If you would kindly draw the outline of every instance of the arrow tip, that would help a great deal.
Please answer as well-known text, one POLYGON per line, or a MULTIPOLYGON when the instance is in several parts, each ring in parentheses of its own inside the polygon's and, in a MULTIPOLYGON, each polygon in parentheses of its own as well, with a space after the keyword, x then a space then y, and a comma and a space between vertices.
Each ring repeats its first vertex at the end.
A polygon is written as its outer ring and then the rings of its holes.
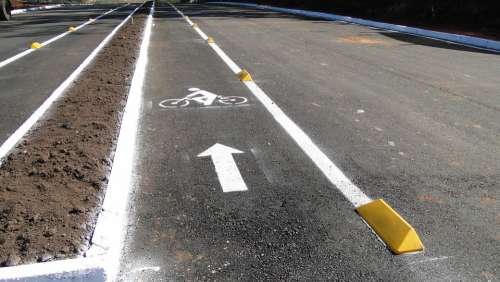
POLYGON ((222 144, 216 143, 206 150, 198 155, 198 157, 205 157, 214 155, 229 154, 241 154, 245 152, 239 150, 222 144))

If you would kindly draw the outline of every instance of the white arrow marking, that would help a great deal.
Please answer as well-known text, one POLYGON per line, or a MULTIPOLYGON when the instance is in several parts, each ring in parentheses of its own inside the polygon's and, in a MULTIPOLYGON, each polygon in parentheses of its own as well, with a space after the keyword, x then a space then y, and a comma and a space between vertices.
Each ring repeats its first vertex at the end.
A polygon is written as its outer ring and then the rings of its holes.
POLYGON ((233 158, 232 154, 240 154, 245 153, 239 150, 217 143, 198 155, 198 157, 206 157, 210 156, 215 167, 216 172, 218 176, 223 192, 243 191, 247 191, 248 189, 233 158))

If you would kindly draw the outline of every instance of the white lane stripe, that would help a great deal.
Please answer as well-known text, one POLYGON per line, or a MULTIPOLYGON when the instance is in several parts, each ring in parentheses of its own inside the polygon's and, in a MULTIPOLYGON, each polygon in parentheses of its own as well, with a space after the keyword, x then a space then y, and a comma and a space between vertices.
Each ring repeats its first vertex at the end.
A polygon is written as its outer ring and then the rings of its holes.
POLYGON ((197 31, 197 33, 204 39, 202 40, 207 40, 208 38, 208 37, 200 28, 196 27, 194 27, 195 31, 197 31))
MULTIPOLYGON (((1 68, 27 55, 39 49, 28 49, 24 51, 0 62, 0 68, 1 68)), ((128 6, 130 4, 126 4, 121 6, 114 9, 108 11, 101 15, 78 26, 74 29, 78 30, 84 27, 89 24, 94 22, 107 15, 121 8, 128 6)), ((70 31, 67 31, 54 37, 40 44, 43 46, 41 47, 46 46, 59 39, 71 33, 70 31)))
POLYGON ((29 118, 0 146, 0 163, 7 154, 22 138, 40 118, 47 110, 51 105, 92 61, 106 44, 109 42, 114 35, 131 17, 143 4, 134 9, 118 26, 117 25, 92 52, 71 74, 62 84, 57 87, 53 92, 43 103, 39 108, 35 110, 29 118))
MULTIPOLYGON (((253 81, 245 81, 244 83, 247 87, 264 106, 273 117, 297 144, 323 173, 332 184, 356 207, 366 204, 372 201, 368 196, 349 179, 345 175, 317 146, 303 130, 284 113, 272 99, 253 81)), ((226 55, 216 43, 209 44, 225 63, 230 67, 233 72, 237 73, 241 68, 237 66, 235 62, 226 55)), ((169 3, 174 9, 178 11, 173 5, 169 3)), ((195 30, 200 28, 198 26, 195 30)))
POLYGON ((235 74, 239 73, 241 70, 241 69, 233 60, 229 58, 221 48, 215 43, 209 43, 209 44, 213 49, 224 61, 235 74))
POLYGON ((135 149, 142 102, 143 88, 146 76, 146 69, 148 61, 148 52, 152 30, 153 22, 153 16, 155 7, 153 1, 149 13, 143 35, 138 58, 136 64, 127 100, 122 119, 111 171, 101 212, 99 215, 92 239, 92 246, 88 253, 97 253, 103 250, 107 251, 107 257, 105 267, 108 277, 107 281, 113 281, 118 272, 121 253, 124 244, 125 234, 127 224, 128 204, 129 195, 132 188, 132 173, 135 154, 135 149))
POLYGON ((65 5, 59 4, 55 5, 47 5, 39 7, 28 8, 22 9, 15 9, 11 11, 11 14, 14 15, 21 14, 29 12, 36 11, 52 9, 64 6, 65 5))
POLYGON ((271 114, 274 118, 285 130, 297 144, 311 159, 315 164, 323 173, 333 185, 335 185, 350 202, 356 207, 369 203, 371 199, 346 177, 344 173, 325 155, 301 128, 290 119, 264 92, 254 81, 245 81, 244 83, 271 114))

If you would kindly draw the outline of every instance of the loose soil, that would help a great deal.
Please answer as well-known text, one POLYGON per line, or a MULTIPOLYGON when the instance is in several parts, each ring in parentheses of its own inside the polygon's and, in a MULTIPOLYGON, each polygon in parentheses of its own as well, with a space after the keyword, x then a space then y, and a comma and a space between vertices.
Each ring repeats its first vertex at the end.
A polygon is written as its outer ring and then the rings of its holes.
POLYGON ((134 17, 134 21, 128 21, 100 53, 91 66, 87 68, 65 94, 52 106, 50 111, 27 136, 3 161, 0 168, 0 262, 3 267, 80 256, 86 252, 102 202, 112 162, 112 157, 122 115, 141 39, 148 7, 143 7, 134 17))

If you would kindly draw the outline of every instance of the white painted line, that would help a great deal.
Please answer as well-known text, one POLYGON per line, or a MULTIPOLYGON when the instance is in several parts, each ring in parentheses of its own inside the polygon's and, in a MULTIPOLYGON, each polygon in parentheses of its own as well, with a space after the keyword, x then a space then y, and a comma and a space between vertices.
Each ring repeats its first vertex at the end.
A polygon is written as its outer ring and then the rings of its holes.
POLYGON ((239 73, 241 70, 241 69, 234 61, 230 59, 220 47, 215 43, 209 43, 209 44, 213 49, 216 52, 235 74, 239 73))
POLYGON ((37 7, 28 8, 20 9, 15 9, 11 11, 11 13, 12 15, 21 14, 33 11, 37 11, 44 10, 52 9, 64 6, 65 5, 59 4, 55 5, 48 5, 37 7))
POLYGON ((22 138, 40 118, 47 110, 51 105, 68 87, 78 76, 92 61, 107 43, 111 40, 114 35, 132 16, 143 4, 134 9, 118 26, 116 26, 106 37, 92 52, 71 74, 62 84, 57 87, 53 92, 43 103, 40 107, 36 109, 28 119, 0 146, 0 162, 7 154, 22 138))
MULTIPOLYGON (((371 199, 349 179, 345 175, 318 147, 302 129, 286 115, 270 97, 253 81, 243 81, 245 85, 264 106, 273 117, 322 172, 333 185, 356 207, 369 203, 371 199)), ((209 44, 220 57, 231 69, 234 73, 238 73, 241 68, 237 66, 235 62, 225 54, 223 50, 215 43, 209 44)), ((175 6, 169 3, 181 16, 185 17, 175 6)), ((200 34, 204 34, 197 30, 200 27, 193 27, 200 34)))
POLYGON ((199 35, 204 39, 202 40, 207 40, 208 38, 208 36, 198 27, 194 27, 195 31, 197 31, 199 35))
POLYGON ((213 163, 223 192, 247 191, 248 189, 242 177, 239 169, 232 155, 233 154, 240 154, 245 153, 234 148, 217 143, 198 155, 198 157, 211 157, 213 163))
POLYGON ((147 19, 140 48, 139 55, 136 65, 123 115, 111 172, 101 213, 99 215, 92 239, 92 246, 88 253, 104 251, 105 249, 107 258, 105 267, 108 277, 108 281, 113 281, 118 272, 121 252, 122 251, 127 223, 128 203, 129 194, 132 189, 132 171, 135 156, 133 152, 136 145, 136 138, 140 115, 140 110, 142 102, 143 91, 143 87, 146 75, 146 68, 148 60, 148 50, 152 31, 154 8, 154 1, 151 6, 149 15, 147 19))
POLYGON ((43 281, 57 280, 65 278, 69 281, 78 281, 76 280, 70 280, 69 278, 79 277, 81 281, 103 281, 105 277, 104 270, 98 266, 102 264, 103 258, 101 257, 96 257, 92 258, 80 258, 46 262, 26 265, 22 265, 10 267, 5 267, 0 269, 0 281, 34 281, 35 277, 37 278, 44 277, 43 281))
MULTIPOLYGON (((11 57, 0 62, 0 68, 1 68, 27 55, 39 49, 28 49, 11 57)), ((124 7, 128 6, 130 4, 126 4, 108 11, 94 19, 90 19, 84 23, 76 27, 75 26, 75 30, 78 30, 90 24, 111 13, 115 11, 124 7)), ((71 31, 67 31, 47 40, 42 43, 41 44, 42 47, 46 46, 57 40, 58 40, 67 35, 71 33, 71 31)))

